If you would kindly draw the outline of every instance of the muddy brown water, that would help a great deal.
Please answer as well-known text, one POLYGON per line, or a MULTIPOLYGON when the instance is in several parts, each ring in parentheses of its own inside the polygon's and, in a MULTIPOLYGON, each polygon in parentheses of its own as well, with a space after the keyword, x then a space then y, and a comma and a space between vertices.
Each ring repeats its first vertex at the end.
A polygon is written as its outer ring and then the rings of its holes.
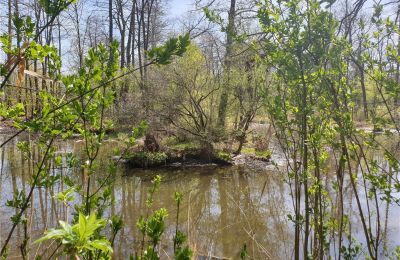
MULTIPOLYGON (((153 210, 164 206, 168 211, 167 228, 161 244, 161 259, 171 259, 172 237, 174 233, 174 223, 177 210, 173 198, 173 193, 178 190, 185 195, 180 212, 180 229, 188 234, 188 243, 200 259, 220 259, 224 258, 239 259, 241 249, 245 243, 247 250, 253 259, 291 259, 293 255, 293 226, 286 216, 292 212, 292 202, 287 184, 284 180, 285 175, 273 167, 264 168, 241 165, 242 166, 222 167, 171 168, 152 170, 141 170, 119 167, 117 177, 111 190, 115 203, 104 215, 109 217, 110 213, 121 215, 124 221, 124 227, 115 240, 114 259, 127 259, 140 243, 141 237, 135 225, 139 217, 147 214, 146 202, 146 194, 151 185, 151 179, 157 174, 162 176, 162 182, 159 192, 155 195, 153 210)), ((15 213, 14 209, 5 206, 7 200, 12 199, 14 190, 29 190, 29 177, 34 171, 33 162, 24 159, 16 147, 17 140, 30 140, 27 135, 14 140, 0 151, 0 239, 2 243, 10 228, 10 217, 15 213)), ((57 226, 57 219, 71 219, 70 211, 51 197, 66 188, 62 183, 57 183, 53 189, 38 188, 34 191, 32 207, 27 211, 25 217, 29 219, 28 231, 32 241, 40 237, 46 229, 57 226)), ((400 243, 400 211, 399 206, 390 205, 387 211, 386 203, 380 202, 380 211, 384 217, 387 212, 387 246, 392 249, 400 243)), ((363 242, 362 231, 354 199, 348 185, 345 197, 345 210, 350 216, 352 232, 359 241, 363 242)), ((104 178, 104 169, 107 161, 111 159, 114 150, 119 144, 115 141, 105 141, 99 157, 100 164, 93 178, 104 178)), ((68 153, 81 154, 83 142, 79 140, 56 142, 56 151, 64 156, 68 153)), ((18 227, 13 237, 10 252, 10 258, 18 259, 20 255, 18 248, 23 236, 23 227, 18 227)), ((72 176, 78 183, 82 177, 79 169, 69 169, 64 162, 64 167, 52 170, 56 173, 72 176)), ((31 259, 47 250, 48 245, 34 245, 28 254, 31 259)), ((99 182, 93 181, 91 189, 95 190, 99 182)), ((272 158, 281 163, 279 155, 272 158)), ((338 250, 331 246, 332 255, 338 250)), ((8 136, 1 136, 1 142, 8 136)), ((364 188, 360 188, 361 195, 364 188)))

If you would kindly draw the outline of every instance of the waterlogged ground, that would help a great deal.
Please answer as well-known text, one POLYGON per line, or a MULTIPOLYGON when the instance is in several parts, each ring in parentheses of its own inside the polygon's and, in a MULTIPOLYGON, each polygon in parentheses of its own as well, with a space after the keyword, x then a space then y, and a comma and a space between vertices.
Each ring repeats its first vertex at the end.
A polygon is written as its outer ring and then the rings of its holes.
MULTIPOLYGON (((176 207, 172 197, 175 190, 184 193, 184 199, 180 213, 180 228, 188 234, 189 243, 196 255, 223 258, 238 259, 242 246, 246 244, 248 253, 255 259, 290 259, 293 255, 293 227, 287 216, 292 210, 292 202, 288 185, 284 180, 285 176, 273 167, 262 168, 243 165, 223 168, 207 167, 153 170, 136 170, 119 167, 118 177, 111 191, 115 200, 115 205, 104 215, 117 214, 122 216, 125 224, 123 229, 115 240, 115 259, 126 259, 140 243, 141 238, 136 227, 138 218, 147 214, 145 203, 147 191, 151 185, 151 179, 157 174, 162 176, 162 185, 155 197, 154 210, 164 206, 169 211, 168 228, 162 242, 162 259, 171 259, 172 237, 174 230, 173 224, 176 216, 176 207)), ((8 144, 6 148, 0 151, 0 239, 2 243, 10 227, 10 218, 16 211, 5 206, 6 201, 12 199, 13 190, 29 189, 29 177, 34 170, 31 161, 24 160, 16 147, 16 139, 8 144)), ((52 190, 41 188, 34 190, 33 205, 27 212, 26 216, 30 221, 28 232, 33 240, 41 236, 46 228, 55 227, 57 219, 66 220, 72 218, 64 206, 50 198, 63 189, 64 185, 60 182, 52 190)), ((385 202, 379 202, 382 221, 387 220, 386 227, 387 246, 392 249, 400 242, 400 206, 387 206, 385 202)), ((363 242, 362 231, 355 200, 351 197, 350 186, 347 184, 345 198, 345 210, 350 216, 352 230, 355 237, 359 242, 363 242)), ((83 142, 79 140, 57 143, 57 152, 64 155, 68 153, 81 154, 83 142)), ((111 158, 112 152, 119 144, 114 141, 106 141, 100 155, 100 161, 105 164, 111 158)), ((19 247, 24 230, 20 227, 13 238, 10 257, 19 258, 19 247)), ((63 168, 53 170, 58 174, 69 175, 78 182, 83 181, 81 169, 68 169, 65 164, 63 168)), ((48 245, 33 246, 29 254, 31 259, 52 247, 48 245)), ((103 164, 96 173, 95 178, 104 178, 103 164)), ((284 169, 284 164, 276 152, 273 158, 284 169)), ((22 136, 18 140, 29 140, 29 136, 22 136)), ((364 188, 360 183, 360 195, 364 194, 364 188)), ((338 251, 332 242, 332 253, 338 251)), ((92 182, 92 190, 96 189, 96 182, 92 182)), ((1 142, 8 136, 1 136, 1 142)), ((330 182, 329 173, 326 182, 330 182)), ((363 206, 368 206, 364 199, 363 206)), ((336 192, 331 191, 333 198, 336 192)), ((383 159, 377 155, 378 161, 383 159)), ((364 255, 360 254, 360 260, 364 255)))

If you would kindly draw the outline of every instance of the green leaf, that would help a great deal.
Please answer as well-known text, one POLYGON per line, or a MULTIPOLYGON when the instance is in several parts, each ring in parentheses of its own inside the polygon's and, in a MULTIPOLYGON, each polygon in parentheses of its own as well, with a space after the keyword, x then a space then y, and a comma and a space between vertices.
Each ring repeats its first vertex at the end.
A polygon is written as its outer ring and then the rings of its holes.
POLYGON ((150 60, 153 60, 156 64, 161 65, 169 64, 172 60, 173 55, 174 56, 181 56, 185 53, 187 48, 190 44, 190 38, 189 34, 185 34, 184 36, 180 36, 177 38, 170 38, 165 44, 161 46, 155 47, 148 51, 146 54, 150 60))
POLYGON ((110 242, 104 239, 100 240, 95 240, 90 243, 90 247, 91 246, 104 252, 107 252, 112 253, 113 251, 112 246, 111 248, 110 242))

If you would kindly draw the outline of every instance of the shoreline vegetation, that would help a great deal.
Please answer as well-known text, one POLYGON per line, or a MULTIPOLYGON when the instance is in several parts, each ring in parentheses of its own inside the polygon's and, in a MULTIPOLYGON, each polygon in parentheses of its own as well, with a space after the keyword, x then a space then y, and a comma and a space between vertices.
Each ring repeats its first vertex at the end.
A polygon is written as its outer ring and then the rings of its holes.
MULTIPOLYGON (((252 164, 253 161, 265 162, 265 165, 270 163, 272 153, 269 149, 261 150, 256 150, 255 148, 245 147, 240 154, 234 154, 232 149, 229 151, 226 143, 222 143, 220 149, 207 150, 198 143, 194 141, 180 142, 176 141, 174 137, 162 137, 158 141, 153 135, 148 135, 137 140, 136 144, 129 148, 127 153, 123 157, 119 156, 113 156, 114 160, 120 161, 130 168, 142 168, 142 169, 171 167, 169 168, 185 167, 230 166, 235 165, 252 164), (146 140, 147 136, 151 141, 146 140)), ((10 125, 12 122, 0 122, 0 135, 12 135, 18 132, 18 129, 10 125)), ((119 141, 118 134, 128 134, 125 132, 120 132, 110 128, 105 134, 105 140, 110 140, 119 141)), ((82 141, 82 136, 79 134, 73 134, 68 140, 82 141)))

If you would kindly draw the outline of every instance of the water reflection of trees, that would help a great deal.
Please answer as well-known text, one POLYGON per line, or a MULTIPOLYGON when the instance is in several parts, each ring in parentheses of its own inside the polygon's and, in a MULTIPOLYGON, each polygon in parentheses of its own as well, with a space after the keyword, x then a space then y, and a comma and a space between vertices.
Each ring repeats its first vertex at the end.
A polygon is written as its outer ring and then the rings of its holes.
MULTIPOLYGON (((163 175, 163 183, 155 201, 153 208, 167 207, 170 215, 169 222, 170 226, 163 241, 163 251, 171 256, 173 229, 172 225, 176 210, 172 195, 174 191, 182 191, 185 197, 181 209, 180 222, 182 230, 188 233, 191 246, 197 254, 230 257, 236 260, 242 247, 246 243, 248 252, 256 259, 289 259, 292 255, 292 225, 286 219, 291 207, 289 203, 287 186, 277 172, 269 172, 253 170, 245 167, 232 167, 215 169, 206 168, 165 170, 161 171, 134 171, 121 168, 116 182, 112 191, 115 204, 110 211, 122 214, 125 225, 116 242, 116 255, 126 257, 140 245, 140 236, 136 227, 136 222, 140 216, 148 214, 145 205, 147 191, 155 174, 163 175)), ((15 190, 28 190, 30 185, 27 181, 35 170, 35 163, 40 160, 38 147, 33 145, 32 159, 25 160, 16 147, 17 140, 13 140, 5 149, 0 149, 0 241, 9 228, 9 217, 16 213, 10 208, 4 206, 7 200, 11 200, 15 190)), ((35 189, 32 199, 32 207, 24 213, 28 221, 28 233, 32 241, 41 236, 46 228, 57 226, 56 219, 71 219, 64 206, 53 199, 53 195, 65 189, 65 185, 61 182, 51 188, 41 187, 35 189)), ((389 239, 386 245, 390 248, 396 245, 390 241, 396 241, 399 235, 396 218, 390 218, 399 214, 399 207, 390 207, 385 201, 380 201, 380 210, 385 239, 389 239)), ((344 185, 343 200, 347 202, 344 208, 345 213, 350 217, 352 233, 362 243, 362 234, 357 234, 361 229, 359 216, 355 208, 353 194, 348 180, 344 185)), ((78 140, 66 143, 56 143, 57 152, 63 154, 70 152, 80 154, 81 144, 78 140)), ((13 240, 10 255, 18 257, 19 253, 18 247, 24 236, 24 226, 19 226, 13 240)), ((58 169, 53 169, 53 174, 57 172, 84 181, 80 169, 69 169, 64 166, 58 169)), ((375 150, 370 150, 367 158, 376 160, 383 170, 390 171, 387 161, 375 150)), ((331 210, 338 211, 339 196, 335 190, 329 189, 331 200, 331 210)), ((337 161, 332 158, 324 183, 328 189, 333 178, 329 173, 330 169, 335 169, 337 161)), ((104 148, 100 161, 106 164, 110 157, 109 153, 115 145, 111 143, 104 148)), ((384 146, 399 157, 399 143, 389 140, 384 146)), ((361 178, 357 181, 360 188, 360 195, 364 197, 363 206, 368 204, 365 190, 361 178)), ((45 250, 48 245, 44 244, 40 248, 34 247, 32 251, 45 250)), ((371 210, 370 223, 374 222, 375 215, 371 210)), ((335 242, 335 234, 331 234, 331 242, 335 242)), ((398 179, 397 173, 393 171, 393 178, 398 179)), ((28 135, 18 140, 29 140, 28 135)), ((360 168, 359 164, 354 164, 354 169, 360 168)), ((99 165, 100 177, 103 167, 99 165)), ((92 182, 94 190, 97 182, 92 182)), ((340 215, 339 211, 332 215, 340 215)))
MULTIPOLYGON (((273 173, 255 173, 243 168, 225 168, 215 170, 205 169, 158 172, 163 175, 164 180, 155 202, 154 208, 165 207, 169 210, 171 223, 176 213, 175 207, 172 197, 173 192, 177 190, 182 191, 185 195, 180 217, 181 228, 188 233, 190 244, 198 254, 237 258, 243 245, 246 244, 248 252, 257 259, 267 259, 286 258, 290 255, 289 233, 287 225, 283 182, 273 173)), ((120 184, 115 184, 117 204, 126 224, 119 241, 120 252, 135 245, 135 239, 139 235, 136 229, 136 222, 140 215, 144 213, 145 194, 150 185, 150 177, 144 172, 121 180, 120 184)), ((167 254, 171 245, 172 229, 166 232, 164 243, 167 254)))
MULTIPOLYGON (((278 175, 272 172, 259 172, 244 168, 233 167, 216 169, 186 169, 162 171, 140 171, 120 170, 112 191, 115 205, 109 210, 121 214, 126 225, 116 240, 116 255, 126 257, 139 246, 140 236, 136 227, 139 216, 148 214, 145 206, 147 189, 151 186, 151 179, 156 174, 163 175, 163 182, 157 195, 153 208, 167 207, 170 215, 169 226, 162 244, 165 253, 171 255, 173 228, 173 220, 176 213, 176 208, 172 197, 174 190, 184 192, 184 200, 181 206, 180 225, 182 230, 188 233, 190 244, 197 254, 231 257, 236 259, 243 245, 246 244, 248 252, 256 259, 285 259, 290 258, 291 249, 288 226, 284 184, 278 175)), ((29 189, 28 177, 33 173, 35 162, 40 160, 38 147, 34 146, 32 160, 25 160, 14 143, 10 143, 0 154, 1 166, 0 179, 1 227, 0 231, 3 235, 9 229, 5 224, 15 212, 4 206, 6 201, 12 199, 13 190, 29 189)), ((31 241, 41 236, 46 228, 57 226, 56 219, 72 219, 64 206, 52 197, 66 187, 60 182, 50 188, 42 187, 35 189, 32 200, 32 206, 24 215, 29 221, 28 230, 31 241)), ((65 154, 69 152, 80 153, 80 142, 72 141, 68 143, 58 143, 56 147, 58 153, 65 154)), ((24 237, 24 230, 22 226, 17 229, 17 235, 13 238, 10 256, 19 256, 18 247, 24 237)), ((69 169, 64 166, 52 171, 84 181, 80 169, 69 169)), ((32 255, 38 250, 46 250, 48 244, 43 244, 32 248, 32 255)), ((105 162, 109 155, 103 153, 101 160, 105 162)), ((94 189, 97 182, 92 182, 94 189)), ((103 171, 100 165, 98 171, 103 171)))

